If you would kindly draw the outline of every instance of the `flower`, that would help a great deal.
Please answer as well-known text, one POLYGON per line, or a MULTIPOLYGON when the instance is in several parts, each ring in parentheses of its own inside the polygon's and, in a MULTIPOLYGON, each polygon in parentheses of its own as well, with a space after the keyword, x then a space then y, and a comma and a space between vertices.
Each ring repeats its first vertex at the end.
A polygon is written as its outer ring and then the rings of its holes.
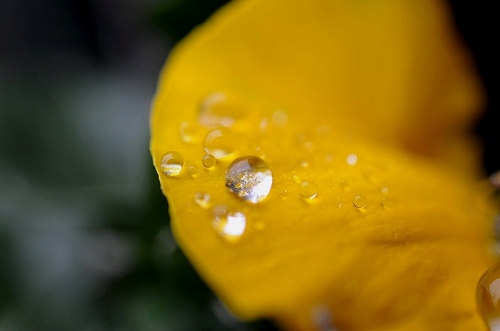
POLYGON ((199 273, 230 309, 242 319, 271 318, 287 330, 481 330, 485 328, 475 306, 475 286, 482 273, 497 260, 491 250, 492 220, 496 211, 488 189, 479 184, 484 175, 479 164, 480 149, 471 132, 472 124, 482 111, 483 93, 471 60, 457 36, 446 4, 440 1, 334 1, 236 0, 226 5, 173 49, 161 74, 151 117, 151 151, 162 189, 169 202, 173 232, 178 243, 199 273))

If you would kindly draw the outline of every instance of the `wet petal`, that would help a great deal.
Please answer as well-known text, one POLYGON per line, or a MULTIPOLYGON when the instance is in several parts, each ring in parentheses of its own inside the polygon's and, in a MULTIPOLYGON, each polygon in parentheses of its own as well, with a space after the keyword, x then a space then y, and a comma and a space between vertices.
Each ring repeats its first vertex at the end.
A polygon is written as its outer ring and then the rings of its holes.
POLYGON ((486 190, 476 185, 480 176, 478 151, 468 131, 481 106, 482 94, 466 54, 455 36, 446 7, 435 1, 315 1, 311 2, 250 0, 231 2, 174 49, 161 75, 151 117, 151 151, 164 193, 169 201, 173 231, 180 245, 205 280, 237 315, 243 318, 272 317, 291 330, 339 329, 447 329, 480 330, 484 327, 476 311, 474 293, 478 278, 495 261, 488 249, 490 228, 495 210, 486 190), (228 169, 233 161, 242 157, 261 160, 270 170, 272 182, 254 171, 238 172, 237 180, 227 185, 228 169), (175 162, 175 177, 162 173, 162 160, 167 153, 184 162, 175 162), (266 194, 248 195, 253 186, 265 184, 266 194), (203 160, 207 153, 216 159, 208 168, 203 160), (199 204, 199 196, 210 196, 210 204, 199 204))

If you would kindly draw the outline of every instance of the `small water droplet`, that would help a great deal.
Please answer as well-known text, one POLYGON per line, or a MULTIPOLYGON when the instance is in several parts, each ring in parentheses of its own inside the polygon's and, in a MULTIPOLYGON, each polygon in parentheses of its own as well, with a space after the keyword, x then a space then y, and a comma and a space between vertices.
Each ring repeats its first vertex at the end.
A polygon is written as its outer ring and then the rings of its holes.
POLYGON ((358 161, 358 158, 356 154, 349 154, 346 159, 347 163, 352 166, 356 165, 358 161))
POLYGON ((216 164, 217 161, 216 160, 215 156, 214 156, 211 154, 205 154, 202 159, 202 163, 204 167, 209 168, 213 168, 216 164))
POLYGON ((351 190, 350 189, 350 185, 348 181, 346 180, 342 180, 339 182, 339 186, 342 190, 347 191, 351 190))
POLYGON ((181 140, 185 143, 195 143, 201 140, 201 136, 202 132, 201 128, 197 125, 186 121, 183 121, 180 126, 179 131, 181 138, 181 140))
POLYGON ((383 195, 387 195, 389 192, 389 188, 385 186, 381 188, 381 192, 383 195))
POLYGON ((500 264, 488 269, 481 277, 478 282, 476 289, 476 302, 479 312, 491 331, 499 330, 500 324, 500 264))
POLYGON ((391 198, 387 197, 382 197, 380 200, 380 205, 385 208, 388 209, 393 207, 394 206, 394 202, 391 198))
POLYGON ((319 305, 312 308, 311 313, 312 323, 317 331, 338 331, 333 324, 333 319, 332 315, 330 311, 325 305, 319 305))
POLYGON ((263 117, 259 123, 259 129, 263 132, 267 130, 269 126, 269 119, 265 117, 264 118, 263 117))
POLYGON ((308 161, 306 160, 300 160, 299 163, 300 167, 304 168, 308 168, 310 165, 308 161))
POLYGON ((295 174, 293 176, 292 174, 292 179, 296 184, 300 184, 301 180, 299 176, 295 174))
POLYGON ((198 166, 194 165, 190 165, 188 168, 188 172, 192 178, 196 178, 199 174, 200 172, 198 166))
POLYGON ((212 225, 219 235, 223 238, 229 242, 234 242, 238 241, 243 234, 246 228, 246 217, 243 212, 234 211, 230 211, 224 206, 218 206, 214 208, 214 218, 212 221, 212 225))
POLYGON ((282 127, 286 126, 288 119, 288 115, 285 111, 281 110, 278 110, 273 113, 271 118, 275 126, 276 125, 278 127, 282 127))
POLYGON ((316 184, 312 181, 306 180, 299 183, 299 193, 301 197, 307 200, 311 200, 317 197, 318 193, 318 189, 316 184))
POLYGON ((314 149, 315 145, 312 139, 308 134, 303 133, 298 135, 297 139, 300 147, 309 152, 312 152, 314 149))
POLYGON ((203 145, 204 150, 208 153, 216 157, 214 158, 220 159, 230 155, 234 152, 235 146, 235 137, 233 133, 229 129, 222 127, 214 129, 208 132, 204 140, 203 145))
POLYGON ((285 200, 288 198, 288 192, 287 190, 283 190, 279 195, 280 199, 284 201, 285 200))
POLYGON ((491 174, 489 178, 490 179, 490 183, 496 188, 500 188, 500 170, 491 174))
POLYGON ((228 189, 239 197, 254 204, 259 202, 266 198, 270 192, 273 180, 272 173, 266 162, 260 158, 255 156, 244 156, 238 158, 231 163, 228 168, 226 174, 226 180, 225 184, 228 189))
POLYGON ((225 93, 217 92, 209 95, 204 99, 200 106, 199 116, 198 119, 201 124, 207 127, 213 127, 218 126, 231 127, 239 120, 246 116, 247 112, 247 108, 239 101, 235 98, 229 98, 225 93))
POLYGON ((199 206, 204 209, 208 209, 211 205, 211 198, 209 194, 208 193, 196 192, 194 196, 194 202, 199 206))
POLYGON ((181 153, 180 153, 176 151, 172 151, 167 153, 162 157, 161 164, 160 168, 163 173, 168 176, 178 176, 180 173, 184 164, 184 159, 181 153))
POLYGON ((353 199, 353 203, 354 207, 359 208, 357 209, 365 208, 368 202, 368 200, 366 196, 362 195, 355 195, 353 199))

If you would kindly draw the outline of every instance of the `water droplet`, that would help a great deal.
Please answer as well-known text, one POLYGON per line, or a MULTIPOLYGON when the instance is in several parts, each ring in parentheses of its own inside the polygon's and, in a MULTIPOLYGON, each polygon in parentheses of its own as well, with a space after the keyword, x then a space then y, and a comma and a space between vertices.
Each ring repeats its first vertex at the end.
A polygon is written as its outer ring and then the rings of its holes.
POLYGON ((186 121, 183 121, 180 126, 179 131, 181 138, 182 141, 186 143, 195 143, 201 140, 201 133, 202 132, 201 128, 197 125, 186 121))
POLYGON ((489 178, 490 179, 490 183, 496 188, 500 188, 500 170, 491 174, 489 178))
POLYGON ((292 179, 296 184, 300 184, 301 180, 299 176, 295 174, 293 176, 292 174, 292 179))
POLYGON ((304 150, 308 152, 312 152, 314 150, 315 146, 315 145, 312 138, 311 138, 310 134, 306 133, 301 133, 297 136, 297 140, 298 142, 300 147, 304 149, 304 150))
POLYGON ((190 165, 188 168, 188 172, 192 178, 194 178, 198 176, 200 172, 198 166, 194 165, 190 165))
POLYGON ((162 157, 161 164, 161 170, 165 175, 170 176, 178 176, 180 173, 184 164, 184 159, 181 153, 180 153, 176 151, 172 151, 167 153, 162 157))
POLYGON ((247 115, 247 108, 240 102, 234 98, 229 98, 225 93, 217 92, 209 95, 204 99, 200 106, 200 110, 198 119, 201 124, 207 127, 221 126, 228 127, 234 126, 235 122, 247 115))
POLYGON ((266 162, 260 158, 255 156, 243 156, 233 161, 229 166, 226 173, 226 187, 233 193, 243 199, 252 203, 258 203, 267 197, 270 191, 273 180, 272 173, 266 162))
POLYGON ((264 117, 259 123, 259 129, 263 132, 267 130, 269 126, 269 122, 268 118, 266 118, 264 117))
POLYGON ((388 209, 392 208, 394 205, 394 200, 388 197, 382 197, 380 200, 380 205, 385 208, 388 209))
POLYGON ((333 319, 332 315, 330 311, 325 305, 319 305, 312 308, 311 313, 312 323, 317 331, 338 331, 333 324, 333 319))
POLYGON ((500 303, 499 305, 500 297, 500 264, 488 269, 482 276, 478 282, 476 290, 476 301, 478 309, 483 319, 492 331, 500 330, 500 303))
POLYGON ((359 208, 357 209, 365 208, 368 202, 368 200, 366 196, 362 195, 355 195, 353 199, 353 203, 354 207, 359 208))
POLYGON ((209 168, 213 168, 216 164, 217 161, 216 160, 215 156, 214 156, 211 154, 205 154, 202 159, 202 163, 204 167, 209 168))
POLYGON ((271 118, 274 124, 278 127, 282 127, 286 126, 288 119, 288 114, 284 111, 282 110, 278 110, 273 113, 271 118))
POLYGON ((304 168, 308 168, 310 165, 308 161, 306 160, 300 160, 299 163, 300 167, 304 168))
POLYGON ((356 154, 349 154, 346 159, 347 163, 352 166, 356 165, 358 161, 358 158, 356 154))
POLYGON ((339 182, 339 186, 342 190, 347 191, 351 190, 350 189, 350 185, 348 181, 346 180, 342 180, 339 182))
POLYGON ((208 132, 204 140, 203 145, 204 150, 208 153, 213 155, 218 159, 228 156, 234 152, 235 144, 235 137, 231 130, 222 127, 214 129, 208 132))
POLYGON ((194 196, 194 202, 199 206, 202 208, 207 209, 211 206, 211 198, 209 194, 208 193, 196 192, 194 196))
POLYGON ((381 192, 383 195, 387 195, 389 192, 389 188, 385 186, 381 188, 381 192))
POLYGON ((317 185, 312 181, 306 180, 299 183, 299 193, 301 197, 307 200, 311 200, 315 198, 318 194, 318 190, 317 185))
POLYGON ((246 219, 245 215, 241 212, 234 211, 230 211, 224 206, 218 206, 214 208, 214 218, 212 221, 212 225, 219 235, 229 242, 235 242, 240 239, 244 232, 246 227, 246 219))
POLYGON ((287 190, 283 190, 279 195, 280 199, 284 201, 285 200, 288 198, 288 192, 287 190))

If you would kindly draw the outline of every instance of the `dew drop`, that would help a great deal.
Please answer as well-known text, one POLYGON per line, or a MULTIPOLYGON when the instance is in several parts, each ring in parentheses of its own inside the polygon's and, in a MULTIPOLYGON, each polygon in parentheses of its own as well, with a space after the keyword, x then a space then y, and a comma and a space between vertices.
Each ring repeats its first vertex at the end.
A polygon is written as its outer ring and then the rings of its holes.
POLYGON ((295 174, 293 176, 292 174, 292 179, 296 184, 300 184, 301 180, 299 176, 295 174))
POLYGON ((476 289, 476 303, 479 311, 483 319, 488 326, 490 330, 494 331, 496 330, 500 330, 500 303, 499 305, 500 297, 500 263, 490 268, 483 274, 478 282, 476 289))
POLYGON ((183 121, 179 127, 179 131, 181 139, 184 143, 195 143, 199 141, 200 141, 202 135, 201 134, 201 129, 199 126, 189 122, 185 121, 183 121))
POLYGON ((194 165, 190 165, 188 168, 188 172, 192 178, 196 178, 199 174, 200 172, 198 166, 194 165))
POLYGON ((288 197, 288 191, 286 190, 282 190, 280 194, 279 195, 280 199, 283 201, 285 201, 288 197))
POLYGON ((288 115, 285 111, 281 110, 278 110, 273 113, 271 118, 275 126, 276 125, 278 127, 285 127, 288 121, 288 115))
POLYGON ((234 98, 229 98, 225 93, 217 92, 209 95, 203 100, 200 106, 199 115, 198 119, 201 124, 207 127, 212 127, 219 126, 230 127, 234 125, 236 121, 237 121, 244 117, 247 113, 247 108, 240 102, 234 98))
POLYGON ((243 234, 246 228, 246 217, 243 212, 235 211, 230 211, 224 206, 218 206, 214 208, 214 218, 212 221, 212 226, 220 236, 229 242, 234 242, 238 241, 243 234))
POLYGON ((214 156, 211 154, 205 154, 202 159, 202 163, 204 167, 209 168, 213 168, 216 164, 217 161, 216 160, 215 156, 214 156))
POLYGON ((307 200, 310 200, 315 199, 318 193, 318 189, 316 183, 312 181, 306 180, 300 182, 299 187, 299 193, 301 197, 307 200))
POLYGON ((204 209, 208 209, 211 205, 211 198, 209 194, 208 193, 196 192, 194 196, 194 202, 199 206, 204 209))
POLYGON ((172 151, 167 153, 162 157, 161 164, 161 170, 165 175, 170 176, 178 176, 180 173, 183 167, 184 163, 184 159, 181 153, 180 153, 176 151, 172 151))
POLYGON ((339 183, 339 187, 344 191, 349 191, 350 189, 350 185, 348 181, 346 180, 341 180, 339 183))
POLYGON ((244 156, 238 158, 231 163, 228 168, 226 174, 225 184, 228 189, 239 197, 254 204, 264 200, 270 192, 273 180, 272 173, 266 162, 260 158, 255 156, 244 156))
POLYGON ((353 199, 353 203, 354 207, 359 208, 357 209, 365 208, 368 202, 368 200, 366 196, 362 195, 355 195, 353 199))
POLYGON ((320 331, 338 331, 333 324, 333 319, 332 315, 330 311, 326 306, 322 305, 314 306, 311 311, 312 323, 314 326, 315 330, 320 331))
POLYGON ((380 205, 386 209, 389 209, 395 206, 393 199, 392 199, 388 197, 382 197, 380 200, 380 205))
POLYGON ((235 137, 233 133, 228 129, 223 127, 219 127, 208 132, 205 138, 203 143, 203 147, 206 152, 216 157, 214 158, 220 159, 230 155, 234 152, 235 144, 235 137))
POLYGON ((346 159, 346 161, 349 165, 353 166, 357 164, 358 160, 358 158, 356 154, 349 154, 346 159))

